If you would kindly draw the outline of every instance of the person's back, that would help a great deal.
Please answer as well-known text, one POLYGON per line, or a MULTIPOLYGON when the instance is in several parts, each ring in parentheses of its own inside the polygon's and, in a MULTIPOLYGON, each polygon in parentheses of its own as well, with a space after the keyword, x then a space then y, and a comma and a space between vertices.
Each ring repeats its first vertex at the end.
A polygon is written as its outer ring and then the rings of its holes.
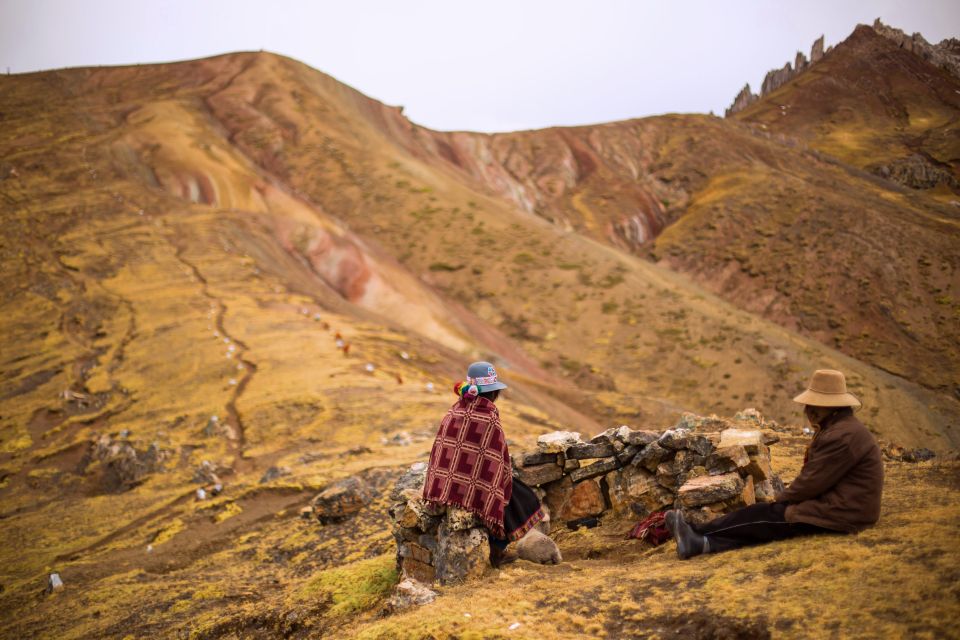
POLYGON ((777 499, 792 503, 787 507, 786 518, 788 522, 802 522, 837 531, 857 532, 875 523, 879 520, 884 471, 880 449, 873 435, 853 414, 851 409, 838 411, 824 424, 810 446, 804 466, 799 476, 777 499))

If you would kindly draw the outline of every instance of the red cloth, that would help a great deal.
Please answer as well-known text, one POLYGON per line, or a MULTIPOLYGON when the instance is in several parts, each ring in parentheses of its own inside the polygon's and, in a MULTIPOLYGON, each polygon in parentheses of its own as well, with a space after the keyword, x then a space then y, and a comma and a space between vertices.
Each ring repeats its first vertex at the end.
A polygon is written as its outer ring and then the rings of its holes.
POLYGON ((665 523, 665 511, 658 511, 651 514, 646 518, 638 523, 626 537, 647 540, 655 546, 659 545, 670 539, 671 535, 665 523))
POLYGON ((502 429, 497 408, 494 403, 480 396, 465 396, 450 408, 441 423, 430 456, 423 496, 426 501, 446 505, 456 505, 475 513, 495 537, 506 538, 504 527, 504 511, 512 493, 512 469, 505 436, 502 429))

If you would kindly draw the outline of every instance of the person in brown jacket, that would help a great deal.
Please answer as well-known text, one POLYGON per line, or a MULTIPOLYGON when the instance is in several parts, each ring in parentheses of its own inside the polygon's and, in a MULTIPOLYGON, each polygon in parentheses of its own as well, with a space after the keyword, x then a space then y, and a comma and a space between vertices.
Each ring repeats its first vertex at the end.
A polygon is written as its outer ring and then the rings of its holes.
POLYGON ((667 526, 677 543, 677 554, 683 559, 706 553, 717 552, 798 535, 826 532, 855 533, 877 522, 879 518, 883 479, 883 466, 880 449, 872 434, 853 414, 853 409, 861 406, 859 400, 847 391, 843 373, 831 370, 816 370, 807 389, 793 400, 805 405, 804 414, 817 431, 807 450, 802 469, 794 481, 770 503, 758 503, 727 514, 700 526, 687 523, 679 510, 668 511, 665 518, 667 526))

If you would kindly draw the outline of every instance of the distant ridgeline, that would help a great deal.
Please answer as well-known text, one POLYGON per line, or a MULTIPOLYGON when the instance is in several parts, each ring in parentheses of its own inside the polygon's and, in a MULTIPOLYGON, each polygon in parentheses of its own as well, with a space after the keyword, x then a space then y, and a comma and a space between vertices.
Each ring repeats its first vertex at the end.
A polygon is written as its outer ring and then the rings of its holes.
MULTIPOLYGON (((935 45, 929 43, 921 34, 917 33, 908 36, 901 30, 885 25, 878 17, 872 25, 873 30, 878 34, 894 42, 901 48, 911 52, 934 65, 945 70, 955 76, 960 77, 960 40, 954 38, 946 39, 935 45)), ((782 68, 769 71, 764 78, 759 95, 752 92, 749 82, 738 93, 730 107, 725 111, 725 117, 729 117, 741 111, 760 99, 770 94, 817 63, 833 46, 824 49, 824 36, 821 35, 812 45, 809 59, 798 50, 794 63, 787 62, 782 68)))

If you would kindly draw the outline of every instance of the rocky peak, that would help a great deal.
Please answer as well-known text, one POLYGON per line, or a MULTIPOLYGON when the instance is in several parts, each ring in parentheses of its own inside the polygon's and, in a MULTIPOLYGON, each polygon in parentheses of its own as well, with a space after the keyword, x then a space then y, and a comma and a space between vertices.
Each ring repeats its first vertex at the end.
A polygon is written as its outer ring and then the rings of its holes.
POLYGON ((879 35, 892 41, 899 47, 911 52, 936 66, 945 70, 955 76, 960 78, 960 40, 954 38, 946 39, 935 45, 930 43, 919 33, 908 35, 902 30, 886 25, 877 17, 872 26, 873 31, 879 35))
MULTIPOLYGON (((946 39, 935 45, 930 43, 919 33, 908 35, 903 31, 884 24, 878 17, 871 26, 859 25, 854 31, 854 35, 872 32, 895 43, 898 47, 911 52, 932 64, 960 78, 960 40, 954 38, 946 39)), ((759 94, 752 94, 748 84, 738 93, 730 107, 725 112, 725 116, 729 117, 764 97, 772 93, 819 61, 831 48, 824 49, 824 36, 821 36, 812 44, 809 61, 803 53, 798 51, 792 66, 789 61, 781 68, 769 71, 764 78, 759 94)))
POLYGON ((769 71, 762 82, 760 94, 753 94, 750 89, 749 82, 738 94, 731 105, 725 112, 725 117, 729 117, 745 108, 751 104, 775 91, 821 59, 825 55, 824 44, 824 36, 822 35, 812 44, 809 61, 804 53, 798 51, 792 64, 788 61, 782 68, 769 71))

